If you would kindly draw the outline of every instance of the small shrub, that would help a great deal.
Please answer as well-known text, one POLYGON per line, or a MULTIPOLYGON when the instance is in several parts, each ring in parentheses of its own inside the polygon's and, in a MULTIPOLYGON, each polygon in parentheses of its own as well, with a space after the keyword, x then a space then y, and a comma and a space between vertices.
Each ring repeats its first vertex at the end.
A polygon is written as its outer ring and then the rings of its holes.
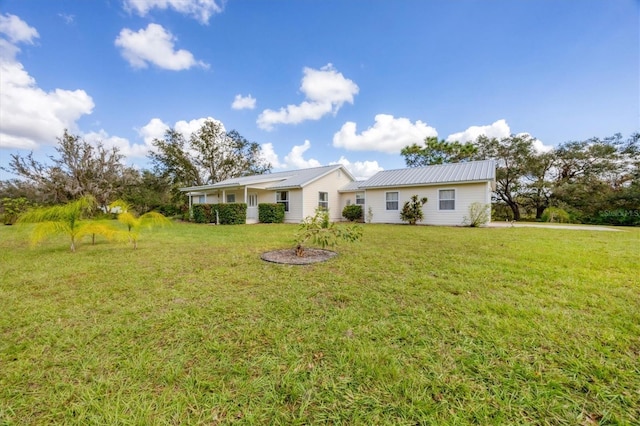
POLYGON ((197 204, 192 206, 192 218, 195 223, 209 223, 209 218, 206 211, 205 206, 204 204, 197 204))
POLYGON ((211 210, 212 222, 216 222, 216 211, 217 213, 217 219, 219 220, 219 224, 223 225, 246 224, 246 219, 247 203, 227 203, 225 204, 217 204, 211 205, 211 210))
POLYGON ((490 221, 490 205, 477 202, 473 202, 469 207, 468 211, 468 215, 464 216, 463 221, 463 225, 471 227, 478 227, 484 225, 490 221))
POLYGON ((541 217, 542 221, 552 223, 567 223, 571 222, 570 214, 564 210, 560 208, 554 207, 547 207, 544 211, 541 217))
POLYGON ((285 214, 284 205, 279 203, 260 203, 258 206, 258 219, 260 223, 283 223, 285 214))
POLYGON ((411 225, 415 225, 419 221, 423 221, 423 213, 422 208, 425 203, 429 200, 425 197, 419 199, 417 195, 412 195, 410 203, 408 200, 404 205, 402 211, 400 212, 401 220, 407 222, 411 225))
POLYGON ((5 225, 13 225, 17 220, 20 214, 24 213, 31 207, 31 203, 27 199, 23 197, 15 198, 10 198, 6 197, 8 198, 3 198, 0 202, 0 207, 2 216, 2 220, 5 225))
POLYGON ((337 246, 339 240, 354 242, 360 239, 362 235, 362 227, 357 225, 343 226, 338 226, 329 220, 329 211, 318 209, 314 216, 307 217, 301 224, 298 232, 296 235, 296 256, 303 256, 304 252, 304 246, 309 242, 322 248, 337 246))
POLYGON ((348 220, 352 222, 361 220, 363 216, 362 206, 356 204, 352 205, 345 206, 342 212, 342 216, 348 220))

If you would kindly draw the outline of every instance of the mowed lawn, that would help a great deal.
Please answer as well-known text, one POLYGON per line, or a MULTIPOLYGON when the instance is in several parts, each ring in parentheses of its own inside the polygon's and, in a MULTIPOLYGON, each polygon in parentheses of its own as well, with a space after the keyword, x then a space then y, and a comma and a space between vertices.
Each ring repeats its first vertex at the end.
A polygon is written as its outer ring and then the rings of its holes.
POLYGON ((275 265, 260 260, 261 252, 293 246, 294 225, 213 226, 177 223, 171 227, 141 234, 138 251, 123 243, 82 243, 75 254, 69 253, 67 239, 55 238, 33 249, 28 246, 28 227, 0 226, 0 425, 58 424, 356 424, 433 425, 452 424, 640 424, 640 228, 613 232, 525 228, 478 229, 365 224, 362 242, 338 246, 339 256, 325 263, 308 266, 275 265))

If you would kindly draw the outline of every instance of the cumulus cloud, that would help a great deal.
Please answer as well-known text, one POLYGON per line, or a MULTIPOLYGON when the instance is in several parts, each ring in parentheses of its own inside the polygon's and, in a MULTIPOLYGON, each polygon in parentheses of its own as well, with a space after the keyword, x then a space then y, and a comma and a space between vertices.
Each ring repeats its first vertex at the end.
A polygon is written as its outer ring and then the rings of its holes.
MULTIPOLYGON (((490 138, 500 139, 509 137, 511 134, 511 129, 505 119, 500 119, 489 125, 479 126, 472 126, 466 129, 465 131, 452 134, 447 137, 447 141, 457 141, 461 143, 472 142, 476 140, 481 135, 490 138)), ((554 147, 546 145, 541 141, 525 132, 524 133, 520 133, 516 136, 528 136, 533 138, 533 148, 539 153, 543 153, 551 151, 554 147)))
POLYGON ((194 18, 203 24, 207 24, 211 16, 222 12, 224 7, 224 1, 210 0, 124 0, 125 9, 132 11, 142 16, 146 16, 150 10, 155 8, 163 10, 166 9, 172 9, 180 13, 190 16, 194 18))
POLYGON ((8 14, 0 15, 0 31, 12 44, 25 43, 33 44, 35 38, 39 38, 39 35, 36 29, 30 26, 16 15, 8 14))
POLYGON ((276 169, 284 168, 287 166, 279 162, 279 158, 277 154, 274 149, 273 143, 266 143, 261 145, 261 158, 265 161, 271 164, 272 167, 276 169))
POLYGON ((125 138, 109 135, 104 129, 98 130, 100 131, 86 133, 82 135, 86 141, 93 144, 102 143, 107 148, 117 148, 120 154, 124 155, 126 157, 145 157, 148 153, 149 149, 146 144, 131 144, 129 140, 125 138))
POLYGON ((483 135, 489 138, 494 138, 499 139, 511 136, 510 128, 505 119, 500 119, 489 125, 481 126, 472 126, 466 129, 465 131, 452 134, 447 137, 446 141, 457 141, 461 143, 472 142, 480 136, 483 135))
POLYGON ((340 164, 344 166, 357 180, 363 180, 368 178, 372 176, 378 172, 384 169, 379 165, 377 161, 357 161, 352 163, 342 155, 339 160, 329 164, 340 164))
POLYGON ((256 99, 251 96, 250 94, 246 97, 239 94, 235 96, 235 97, 231 107, 236 110, 249 109, 254 109, 256 105, 256 99))
POLYGON ((122 29, 115 41, 115 45, 121 48, 121 54, 129 63, 134 68, 146 68, 150 63, 162 69, 177 71, 188 69, 196 66, 204 68, 208 68, 208 64, 196 60, 191 52, 183 49, 175 50, 174 45, 176 38, 159 24, 151 23, 147 27, 136 32, 127 28, 122 29))
POLYGON ((285 156, 284 160, 287 167, 299 169, 322 166, 318 160, 314 159, 304 159, 304 154, 311 146, 310 140, 305 140, 304 145, 298 145, 294 146, 290 152, 285 156))
POLYGON ((403 147, 416 143, 420 144, 427 136, 437 136, 436 130, 425 123, 419 120, 413 123, 407 118, 395 118, 394 116, 386 114, 379 114, 375 116, 375 122, 373 126, 365 130, 361 133, 357 135, 357 127, 355 122, 346 122, 338 132, 333 135, 333 146, 339 148, 355 151, 376 151, 388 153, 399 153, 403 147))
POLYGON ((0 17, 0 103, 2 110, 0 117, 0 148, 36 149, 40 144, 54 144, 67 128, 73 132, 76 128, 76 121, 83 115, 91 113, 94 107, 93 99, 83 90, 67 90, 58 88, 47 92, 38 87, 36 80, 27 72, 16 57, 20 51, 17 43, 26 43, 33 44, 33 40, 38 37, 38 31, 16 16, 7 14, 0 17))
POLYGON ((328 64, 319 70, 306 67, 303 70, 303 76, 300 88, 306 99, 298 105, 289 105, 278 110, 265 109, 258 118, 257 123, 259 127, 265 130, 272 130, 275 124, 296 124, 308 120, 317 120, 326 115, 331 113, 335 115, 345 102, 353 104, 355 95, 359 93, 359 87, 351 80, 346 78, 334 68, 332 64, 328 64))

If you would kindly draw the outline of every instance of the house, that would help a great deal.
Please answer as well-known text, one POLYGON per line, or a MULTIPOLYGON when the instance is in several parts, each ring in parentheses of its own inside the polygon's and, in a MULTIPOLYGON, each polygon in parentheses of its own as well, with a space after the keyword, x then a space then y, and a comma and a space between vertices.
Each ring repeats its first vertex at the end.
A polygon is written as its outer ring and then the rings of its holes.
POLYGON ((256 223, 258 219, 257 207, 259 203, 282 203, 285 207, 285 223, 299 223, 306 217, 312 215, 318 207, 328 208, 332 222, 342 220, 341 213, 346 205, 357 204, 362 206, 365 217, 370 214, 371 223, 402 223, 400 212, 404 204, 414 195, 428 198, 428 202, 423 206, 424 219, 422 223, 432 225, 462 225, 471 205, 476 202, 490 205, 495 182, 495 162, 491 160, 469 162, 381 171, 365 181, 358 181, 341 165, 335 165, 228 179, 211 185, 181 188, 188 196, 190 206, 199 203, 228 203, 243 202, 247 204, 247 223, 256 223))
POLYGON ((331 221, 341 221, 340 195, 338 190, 355 181, 350 172, 342 165, 327 166, 242 177, 228 179, 214 184, 194 187, 180 188, 189 198, 189 206, 200 203, 208 204, 225 203, 247 203, 247 223, 256 223, 258 219, 258 203, 279 203, 285 205, 285 215, 284 222, 289 223, 300 223, 305 217, 313 215, 318 207, 329 209, 331 221))
POLYGON ((492 191, 495 184, 495 161, 485 160, 382 171, 363 182, 351 183, 340 190, 343 205, 354 203, 362 205, 365 216, 370 213, 372 223, 402 223, 400 212, 405 202, 409 201, 412 196, 417 194, 419 198, 427 197, 428 201, 423 207, 424 219, 422 223, 432 225, 462 225, 472 203, 480 203, 490 205, 492 191))

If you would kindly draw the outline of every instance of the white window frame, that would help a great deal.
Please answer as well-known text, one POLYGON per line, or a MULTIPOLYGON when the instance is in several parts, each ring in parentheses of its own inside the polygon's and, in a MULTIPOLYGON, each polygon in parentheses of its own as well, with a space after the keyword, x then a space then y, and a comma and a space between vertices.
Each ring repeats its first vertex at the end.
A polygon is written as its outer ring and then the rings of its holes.
POLYGON ((364 206, 365 204, 365 192, 357 192, 355 195, 355 204, 358 205, 364 206))
POLYGON ((198 199, 196 204, 205 204, 206 202, 206 195, 197 195, 198 199))
POLYGON ((446 189, 439 189, 438 192, 438 210, 441 211, 455 211, 456 209, 456 190, 453 188, 448 188, 446 189), (451 208, 443 208, 443 202, 453 202, 453 207, 451 208), (444 192, 449 193, 449 192, 453 194, 453 198, 443 198, 443 194, 444 192))
POLYGON ((386 211, 398 211, 399 209, 399 192, 397 191, 392 191, 388 192, 385 192, 385 207, 386 211), (391 201, 388 196, 392 194, 395 194, 395 200, 391 199, 391 201), (390 209, 390 203, 395 203, 395 208, 391 207, 390 209))
POLYGON ((328 210, 329 206, 329 193, 320 191, 318 194, 318 208, 324 210, 328 210), (323 194, 325 197, 325 199, 323 199, 323 194))
POLYGON ((226 203, 235 203, 236 201, 235 193, 230 193, 226 194, 226 203))
POLYGON ((289 191, 277 191, 276 194, 276 203, 283 204, 285 207, 285 212, 289 212, 289 191), (286 194, 285 195, 283 199, 282 194, 286 194))

